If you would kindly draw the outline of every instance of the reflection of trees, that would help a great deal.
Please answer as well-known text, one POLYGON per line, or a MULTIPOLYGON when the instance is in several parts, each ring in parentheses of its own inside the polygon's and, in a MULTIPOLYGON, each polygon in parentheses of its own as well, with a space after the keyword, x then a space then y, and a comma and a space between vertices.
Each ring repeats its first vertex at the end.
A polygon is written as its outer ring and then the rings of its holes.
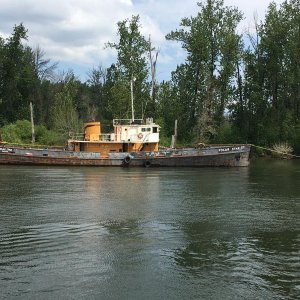
POLYGON ((297 294, 297 286, 299 283, 299 256, 300 236, 298 231, 282 231, 272 232, 264 231, 251 233, 246 237, 239 233, 221 236, 217 231, 213 224, 201 222, 194 222, 192 223, 184 224, 184 231, 186 234, 186 245, 174 251, 174 260, 177 265, 184 269, 186 273, 196 277, 209 276, 210 280, 217 279, 221 276, 225 281, 240 285, 240 295, 245 295, 246 290, 253 290, 256 295, 261 295, 267 287, 269 295, 280 295, 289 299, 295 299, 297 294))
POLYGON ((137 219, 127 219, 122 221, 108 221, 104 222, 101 226, 107 230, 108 235, 105 236, 103 240, 101 238, 99 246, 101 250, 98 254, 102 257, 103 255, 106 257, 105 261, 106 264, 110 265, 110 268, 118 269, 123 265, 128 265, 130 266, 135 265, 143 251, 145 242, 143 233, 139 223, 137 219))
POLYGON ((121 235, 122 239, 125 236, 129 236, 136 237, 140 235, 141 235, 140 228, 138 221, 139 220, 133 219, 129 219, 127 220, 119 221, 115 221, 105 222, 105 223, 101 225, 108 230, 109 234, 110 234, 116 237, 120 235, 121 235))
POLYGON ((1 186, 0 191, 0 195, 1 201, 9 200, 10 199, 14 200, 19 198, 23 199, 31 196, 33 192, 32 190, 35 183, 35 179, 31 172, 26 167, 22 166, 21 167, 17 166, 1 166, 0 178, 1 186))
POLYGON ((256 246, 257 250, 261 253, 260 261, 263 265, 263 271, 260 277, 266 281, 278 291, 283 294, 290 297, 290 299, 296 299, 299 291, 299 274, 299 266, 300 260, 299 256, 300 242, 300 234, 299 230, 295 231, 291 231, 263 232, 255 234, 256 246))
MULTIPOLYGON (((300 193, 300 189, 299 180, 300 182, 299 164, 297 160, 275 160, 267 159, 265 160, 253 161, 252 165, 249 169, 250 173, 249 175, 250 181, 250 192, 255 193, 260 192, 260 197, 277 198, 284 197, 286 202, 288 201, 292 203, 295 198, 299 198, 300 193)), ((284 204, 280 200, 279 205, 284 204)))
POLYGON ((187 244, 183 247, 179 249, 175 250, 175 260, 177 264, 183 267, 190 272, 195 275, 205 270, 210 270, 221 267, 223 262, 226 258, 226 254, 229 246, 227 242, 221 241, 214 237, 215 226, 212 223, 196 222, 185 224, 184 229, 188 237, 187 244))

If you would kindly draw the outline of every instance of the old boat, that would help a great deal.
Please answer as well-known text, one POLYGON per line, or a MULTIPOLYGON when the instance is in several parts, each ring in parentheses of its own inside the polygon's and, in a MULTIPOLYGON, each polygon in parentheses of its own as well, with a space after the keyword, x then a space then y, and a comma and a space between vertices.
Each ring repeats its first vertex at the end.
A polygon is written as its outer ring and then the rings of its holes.
POLYGON ((10 147, 6 144, 0 145, 0 164, 45 165, 88 166, 112 166, 135 167, 190 167, 213 166, 223 166, 240 167, 249 165, 250 145, 227 145, 209 146, 201 145, 201 147, 187 148, 175 149, 177 148, 159 148, 159 133, 160 127, 152 121, 154 120, 149 118, 145 120, 139 119, 117 119, 113 120, 113 132, 109 133, 101 133, 101 122, 88 122, 84 124, 84 133, 81 135, 73 135, 68 141, 67 147, 62 150, 46 148, 42 149, 14 147, 10 147))

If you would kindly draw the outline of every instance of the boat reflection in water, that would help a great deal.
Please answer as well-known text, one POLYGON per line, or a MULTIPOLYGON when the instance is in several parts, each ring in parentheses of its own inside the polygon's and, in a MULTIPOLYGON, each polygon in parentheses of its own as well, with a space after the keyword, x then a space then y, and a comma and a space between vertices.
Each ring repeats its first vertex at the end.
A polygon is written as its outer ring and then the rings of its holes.
POLYGON ((299 299, 299 257, 300 237, 299 233, 300 171, 299 161, 254 160, 249 168, 117 168, 0 166, 0 254, 0 291, 3 299, 88 299, 299 299))

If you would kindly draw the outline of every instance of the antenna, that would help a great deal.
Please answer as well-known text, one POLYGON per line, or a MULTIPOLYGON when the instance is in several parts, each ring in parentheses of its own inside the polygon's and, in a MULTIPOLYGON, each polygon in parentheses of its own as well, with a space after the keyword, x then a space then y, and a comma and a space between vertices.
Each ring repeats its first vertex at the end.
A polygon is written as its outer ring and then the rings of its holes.
POLYGON ((132 108, 131 106, 132 110, 132 122, 134 122, 134 106, 133 101, 134 103, 133 94, 133 82, 137 79, 134 77, 132 77, 130 82, 131 92, 131 104, 132 108))

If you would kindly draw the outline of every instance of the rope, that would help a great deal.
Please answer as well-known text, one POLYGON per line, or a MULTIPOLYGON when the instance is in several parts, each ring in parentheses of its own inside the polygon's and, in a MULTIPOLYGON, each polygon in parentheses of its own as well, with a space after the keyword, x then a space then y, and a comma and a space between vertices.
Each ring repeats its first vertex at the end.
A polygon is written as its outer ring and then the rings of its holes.
POLYGON ((278 154, 287 156, 291 158, 300 158, 300 156, 292 154, 285 152, 281 152, 273 149, 260 146, 252 144, 249 145, 255 148, 258 148, 264 150, 276 153, 278 154))

